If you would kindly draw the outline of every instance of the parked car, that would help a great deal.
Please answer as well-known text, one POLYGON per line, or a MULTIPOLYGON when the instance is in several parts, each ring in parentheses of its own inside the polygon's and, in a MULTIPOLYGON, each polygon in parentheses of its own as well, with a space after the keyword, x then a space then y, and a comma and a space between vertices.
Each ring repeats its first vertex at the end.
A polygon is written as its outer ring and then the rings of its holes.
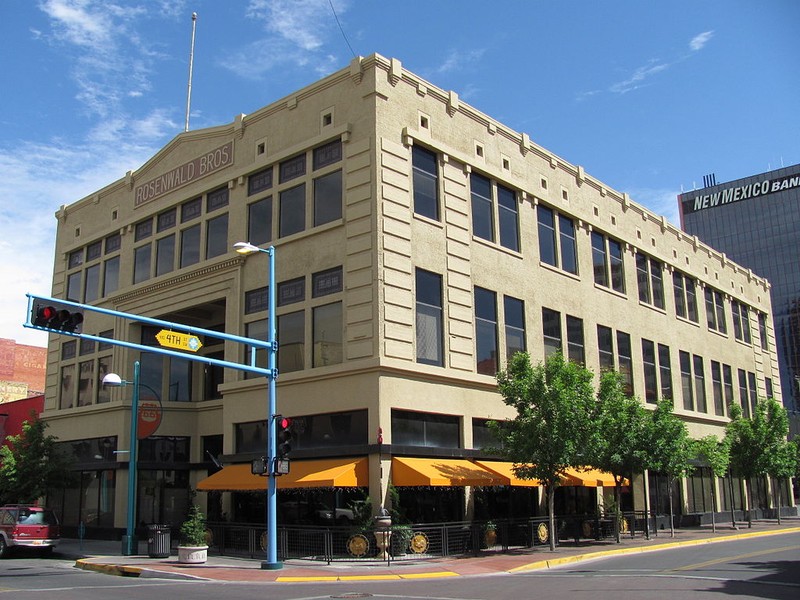
POLYGON ((15 505, 7 505, 0 507, 0 558, 5 556, 16 547, 24 547, 37 549, 43 555, 49 555, 60 540, 60 526, 57 516, 51 509, 34 506, 17 504, 15 505))

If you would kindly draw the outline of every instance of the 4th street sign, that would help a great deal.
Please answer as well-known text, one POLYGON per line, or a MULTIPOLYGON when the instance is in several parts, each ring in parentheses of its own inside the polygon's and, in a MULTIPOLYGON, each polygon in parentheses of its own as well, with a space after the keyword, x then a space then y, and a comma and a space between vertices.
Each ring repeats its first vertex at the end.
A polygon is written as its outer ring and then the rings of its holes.
POLYGON ((164 347, 174 348, 194 352, 198 351, 203 346, 199 338, 194 335, 170 331, 163 329, 155 336, 160 345, 164 347))

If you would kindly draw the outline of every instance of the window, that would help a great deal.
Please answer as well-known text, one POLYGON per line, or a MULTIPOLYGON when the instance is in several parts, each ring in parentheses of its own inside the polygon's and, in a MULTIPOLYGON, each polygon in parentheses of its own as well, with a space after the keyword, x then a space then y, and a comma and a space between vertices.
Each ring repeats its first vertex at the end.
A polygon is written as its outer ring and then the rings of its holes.
POLYGON ((337 139, 314 149, 313 154, 313 169, 316 170, 335 163, 341 161, 342 157, 342 146, 341 139, 337 139))
POLYGON ((67 290, 66 299, 77 302, 81 302, 81 293, 82 271, 78 271, 68 275, 67 280, 67 290))
POLYGON ((769 350, 768 340, 767 323, 767 318, 766 314, 759 312, 758 316, 760 339, 761 348, 764 350, 769 350))
POLYGON ((414 196, 414 212, 418 214, 437 221, 440 219, 439 213, 438 190, 438 170, 436 154, 418 146, 412 146, 412 172, 414 196))
POLYGON ((673 399, 672 379, 671 372, 671 366, 670 351, 668 346, 659 343, 658 348, 658 360, 661 389, 661 397, 666 398, 673 399))
POLYGON ((633 382, 632 354, 631 341, 629 333, 617 331, 617 342, 618 364, 619 372, 622 376, 623 390, 626 395, 633 396, 634 391, 633 382))
POLYGON ((229 250, 228 245, 228 215, 227 213, 207 221, 206 258, 207 259, 226 254, 229 250))
POLYGON ((518 352, 524 352, 526 348, 525 323, 524 301, 508 296, 504 296, 504 308, 506 351, 506 361, 510 360, 513 355, 518 352))
POLYGON ((118 255, 109 259, 104 262, 103 295, 104 297, 109 295, 117 290, 119 286, 119 280, 120 258, 118 255))
POLYGON ((773 398, 773 392, 774 394, 772 378, 766 377, 765 380, 765 387, 766 397, 769 398, 773 398))
POLYGON ((416 352, 417 362, 430 365, 443 366, 443 316, 442 293, 442 276, 420 269, 416 269, 415 277, 416 299, 416 352))
POLYGON ((725 406, 723 394, 722 367, 720 363, 712 360, 711 363, 712 387, 712 394, 713 398, 715 415, 720 416, 724 416, 724 408, 725 406))
POLYGON ((475 303, 476 352, 477 368, 477 373, 495 376, 498 370, 498 349, 497 308, 496 293, 476 286, 474 291, 475 303))
MULTIPOLYGON (((245 292, 245 297, 244 314, 250 314, 268 310, 268 286, 263 287, 245 292)), ((267 339, 265 337, 258 339, 267 339)))
POLYGON ((278 284, 276 301, 278 307, 289 305, 295 303, 304 301, 306 296, 305 291, 305 277, 301 277, 283 282, 278 284))
POLYGON ((151 236, 153 231, 153 226, 152 219, 148 219, 148 220, 137 223, 135 227, 134 239, 135 243, 151 236))
POLYGON ((734 329, 734 337, 738 340, 748 344, 752 343, 750 326, 749 309, 746 305, 733 300, 731 303, 732 309, 732 314, 734 329))
POLYGON ((567 336, 567 359, 581 365, 585 365, 585 346, 584 339, 583 320, 579 318, 568 315, 566 316, 567 336))
POLYGON ((637 277, 639 292, 639 301, 662 309, 664 308, 664 299, 663 280, 662 276, 663 266, 660 262, 641 253, 636 254, 637 277))
POLYGON ((658 385, 657 370, 655 350, 655 345, 653 341, 642 339, 642 354, 645 389, 645 400, 647 403, 654 404, 658 402, 658 385))
POLYGON ((84 361, 79 363, 79 372, 78 393, 77 406, 87 406, 92 404, 94 393, 94 385, 95 381, 94 372, 94 360, 84 361))
POLYGON ((135 284, 145 281, 150 278, 151 252, 151 245, 149 244, 134 249, 134 270, 133 283, 135 284))
POLYGON ((595 283, 621 293, 625 293, 622 245, 617 241, 593 231, 591 235, 594 277, 595 283))
POLYGON ((304 349, 305 335, 304 310, 278 316, 278 339, 280 344, 278 351, 278 369, 281 374, 304 369, 304 349))
POLYGON ((317 226, 341 219, 342 215, 342 171, 338 170, 318 178, 314 179, 314 226, 317 226))
POLYGON ((597 326, 598 340, 599 362, 601 371, 606 371, 614 369, 613 333, 610 327, 599 325, 597 326))
POLYGON ((745 371, 741 369, 738 369, 739 390, 740 396, 740 405, 742 409, 742 413, 745 418, 750 418, 750 409, 748 388, 747 381, 747 375, 745 371))
MULTIPOLYGON (((262 319, 245 324, 245 334, 248 338, 262 340, 268 340, 268 319, 262 319)), ((268 368, 268 350, 265 348, 256 347, 255 365, 261 368, 268 368)), ((249 346, 246 348, 245 361, 248 364, 252 364, 251 360, 253 347, 249 346)), ((261 377, 262 375, 250 372, 245 372, 245 377, 250 378, 261 377)))
POLYGON ((185 223, 200 217, 202 210, 202 200, 199 196, 198 198, 193 199, 186 202, 181 205, 181 223, 185 223))
POLYGON ((514 251, 519 251, 519 225, 516 193, 512 190, 498 184, 497 189, 499 222, 500 244, 505 247, 514 251))
POLYGON ((312 298, 320 297, 341 292, 343 289, 342 266, 339 266, 334 268, 312 274, 312 298))
POLYGON ((120 250, 121 246, 121 235, 117 233, 109 236, 105 239, 105 253, 108 254, 120 250))
POLYGON ((175 234, 158 239, 156 242, 156 276, 171 272, 174 268, 175 240, 175 234))
POLYGON ((342 302, 337 302, 330 304, 319 306, 313 308, 313 349, 312 366, 316 367, 342 363, 343 357, 342 302))
POLYGON ((280 163, 279 172, 280 182, 283 183, 302 176, 306 174, 306 155, 304 153, 280 163))
POLYGON ((758 397, 756 383, 756 377, 754 372, 748 372, 748 376, 749 394, 750 402, 751 414, 755 415, 756 405, 757 407, 758 397))
POLYGON ((252 203, 248 205, 248 236, 247 240, 254 245, 259 246, 267 243, 272 240, 272 196, 268 197, 252 203))
POLYGON ((470 176, 473 235, 489 241, 494 242, 494 228, 493 211, 491 193, 491 184, 490 180, 474 172, 470 176))
POLYGON ((691 357, 689 353, 681 350, 679 353, 682 391, 683 399, 683 406, 685 410, 694 410, 694 402, 691 367, 691 357))
POLYGON ((68 263, 68 268, 71 269, 79 266, 83 264, 84 258, 84 249, 80 249, 74 251, 69 254, 68 263))
POLYGON ((181 231, 181 244, 180 267, 182 268, 199 262, 200 258, 200 225, 198 224, 181 231))
POLYGON ((726 333, 727 331, 722 293, 706 286, 705 293, 705 302, 708 328, 721 333, 726 333))
POLYGON ((211 212, 227 206, 229 201, 229 195, 228 188, 224 187, 208 193, 206 207, 207 212, 211 212))
POLYGON ((540 257, 541 262, 558 267, 570 273, 577 274, 577 260, 575 230, 574 222, 569 218, 556 213, 551 209, 540 204, 537 209, 540 257))
POLYGON ((156 220, 157 222, 157 232, 162 232, 176 225, 177 210, 173 208, 158 215, 156 220))
POLYGON ((74 406, 77 387, 76 382, 76 364, 65 365, 61 369, 61 376, 59 402, 59 407, 62 409, 72 408, 74 406))
POLYGON ((85 274, 85 278, 84 303, 90 303, 98 299, 99 295, 100 273, 100 266, 98 263, 87 268, 85 274))
POLYGON ((86 260, 89 261, 95 260, 101 256, 102 252, 102 241, 97 241, 87 246, 86 251, 86 260))
POLYGON ((676 310, 676 315, 694 322, 699 322, 695 289, 695 280, 675 270, 673 273, 673 287, 676 310))
POLYGON ((703 358, 697 355, 693 355, 694 369, 694 381, 695 387, 696 409, 699 412, 707 413, 708 411, 706 399, 705 386, 704 363, 703 358))
POLYGON ((724 398, 725 406, 729 411, 731 406, 734 402, 734 392, 732 374, 732 370, 730 365, 722 364, 724 398))
POLYGON ((273 167, 271 166, 258 172, 251 174, 248 178, 248 196, 250 196, 271 188, 273 184, 273 167))
POLYGON ((562 341, 561 318, 560 313, 556 311, 543 307, 542 312, 543 342, 545 353, 545 360, 557 352, 562 352, 562 341))
POLYGON ((279 194, 279 236, 283 237, 303 231, 305 228, 305 183, 283 191, 279 194))
POLYGON ((391 425, 392 443, 398 445, 455 448, 460 448, 460 418, 455 416, 397 410, 391 410, 391 425))

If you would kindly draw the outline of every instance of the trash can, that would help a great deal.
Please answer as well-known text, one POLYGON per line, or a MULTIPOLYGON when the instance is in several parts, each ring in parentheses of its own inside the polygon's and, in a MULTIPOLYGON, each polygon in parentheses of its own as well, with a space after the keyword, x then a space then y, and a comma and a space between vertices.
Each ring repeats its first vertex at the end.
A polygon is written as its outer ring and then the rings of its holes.
POLYGON ((147 549, 149 558, 166 558, 170 556, 171 550, 171 531, 169 525, 151 524, 147 526, 148 532, 147 549))

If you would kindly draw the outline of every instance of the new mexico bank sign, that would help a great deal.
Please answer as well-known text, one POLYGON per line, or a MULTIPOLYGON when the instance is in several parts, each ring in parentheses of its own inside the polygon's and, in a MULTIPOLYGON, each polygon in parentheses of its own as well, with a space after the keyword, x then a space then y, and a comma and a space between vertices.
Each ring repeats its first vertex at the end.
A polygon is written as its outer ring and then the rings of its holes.
POLYGON ((684 214, 698 211, 743 200, 749 199, 795 188, 800 186, 800 174, 796 174, 777 179, 768 179, 748 184, 726 188, 710 194, 696 196, 682 201, 684 214))

